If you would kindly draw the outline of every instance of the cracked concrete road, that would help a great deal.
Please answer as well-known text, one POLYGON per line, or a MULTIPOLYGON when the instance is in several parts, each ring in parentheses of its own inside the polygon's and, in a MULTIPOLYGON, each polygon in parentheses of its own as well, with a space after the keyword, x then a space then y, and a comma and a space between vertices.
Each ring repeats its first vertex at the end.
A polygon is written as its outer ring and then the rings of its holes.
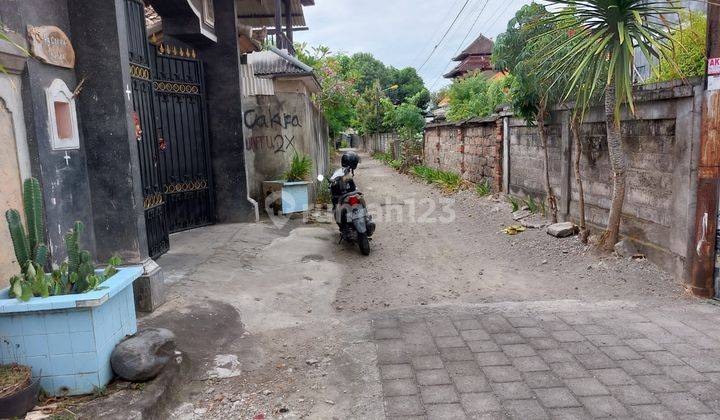
POLYGON ((358 418, 589 418, 606 416, 648 418, 717 418, 720 412, 719 311, 716 306, 685 297, 683 289, 650 263, 592 256, 573 238, 558 240, 533 230, 511 238, 499 232, 511 221, 508 204, 464 192, 450 197, 364 156, 356 178, 379 222, 370 257, 362 257, 356 247, 338 243, 334 225, 290 223, 279 230, 269 223, 222 225, 172 235, 171 252, 159 259, 170 285, 170 302, 140 323, 176 329, 179 344, 193 363, 191 378, 169 415, 173 418, 358 418))

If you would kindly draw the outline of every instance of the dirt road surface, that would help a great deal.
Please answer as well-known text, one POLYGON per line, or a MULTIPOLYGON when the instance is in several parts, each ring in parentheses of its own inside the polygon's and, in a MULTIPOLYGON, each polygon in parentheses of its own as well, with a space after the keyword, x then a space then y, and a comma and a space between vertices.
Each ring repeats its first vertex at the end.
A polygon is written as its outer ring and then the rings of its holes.
POLYGON ((179 346, 192 362, 191 376, 167 416, 178 419, 213 418, 317 418, 321 419, 442 418, 589 418, 610 415, 633 417, 647 413, 716 416, 720 413, 720 365, 712 357, 720 348, 719 308, 687 297, 679 285, 649 262, 592 255, 574 238, 556 239, 537 229, 509 237, 500 230, 513 222, 509 204, 466 191, 450 196, 365 156, 356 177, 378 223, 369 258, 350 244, 339 244, 334 224, 291 221, 280 229, 268 221, 258 224, 217 225, 172 236, 171 252, 160 259, 170 286, 170 301, 155 313, 142 319, 141 326, 164 326, 176 332, 179 346))

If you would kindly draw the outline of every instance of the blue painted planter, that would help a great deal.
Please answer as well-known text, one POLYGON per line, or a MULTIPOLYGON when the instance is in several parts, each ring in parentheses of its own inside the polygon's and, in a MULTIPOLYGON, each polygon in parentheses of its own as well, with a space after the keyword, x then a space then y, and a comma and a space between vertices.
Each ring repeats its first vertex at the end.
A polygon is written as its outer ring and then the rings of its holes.
POLYGON ((281 198, 282 196, 282 210, 283 214, 308 211, 309 207, 309 195, 308 190, 309 182, 301 181, 299 182, 283 182, 281 198))
POLYGON ((22 302, 15 298, 9 298, 9 289, 0 290, 0 363, 17 363, 31 366, 34 378, 41 374, 40 385, 48 395, 75 395, 86 394, 106 385, 113 377, 110 361, 110 355, 115 346, 126 336, 136 333, 137 327, 132 282, 143 274, 142 267, 126 267, 104 282, 98 290, 82 294, 33 298, 27 302, 22 302))

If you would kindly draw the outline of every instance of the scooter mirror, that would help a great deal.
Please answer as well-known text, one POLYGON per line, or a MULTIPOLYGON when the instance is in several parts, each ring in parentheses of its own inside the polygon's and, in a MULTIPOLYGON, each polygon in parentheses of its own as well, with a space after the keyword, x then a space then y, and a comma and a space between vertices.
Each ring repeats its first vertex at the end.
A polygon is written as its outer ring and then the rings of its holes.
POLYGON ((320 183, 321 182, 325 179, 323 175, 321 174, 320 173, 317 177, 317 179, 320 183))

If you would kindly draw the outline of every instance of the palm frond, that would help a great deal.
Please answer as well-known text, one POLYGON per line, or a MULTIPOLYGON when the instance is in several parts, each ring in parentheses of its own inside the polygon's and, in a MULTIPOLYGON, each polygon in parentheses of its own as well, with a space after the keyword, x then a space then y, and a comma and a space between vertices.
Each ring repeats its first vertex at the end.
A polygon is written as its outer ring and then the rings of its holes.
POLYGON ((550 86, 562 85, 564 89, 563 98, 568 99, 573 96, 582 113, 598 91, 599 84, 615 84, 615 119, 619 122, 621 105, 627 104, 631 112, 635 110, 632 95, 634 60, 637 53, 642 54, 649 62, 663 58, 671 62, 675 46, 670 35, 671 28, 677 25, 678 19, 669 19, 670 15, 679 16, 679 8, 664 1, 622 0, 548 0, 551 12, 533 25, 550 28, 544 35, 559 36, 570 33, 565 40, 547 45, 541 52, 540 62, 543 66, 543 77, 548 79, 550 86))

